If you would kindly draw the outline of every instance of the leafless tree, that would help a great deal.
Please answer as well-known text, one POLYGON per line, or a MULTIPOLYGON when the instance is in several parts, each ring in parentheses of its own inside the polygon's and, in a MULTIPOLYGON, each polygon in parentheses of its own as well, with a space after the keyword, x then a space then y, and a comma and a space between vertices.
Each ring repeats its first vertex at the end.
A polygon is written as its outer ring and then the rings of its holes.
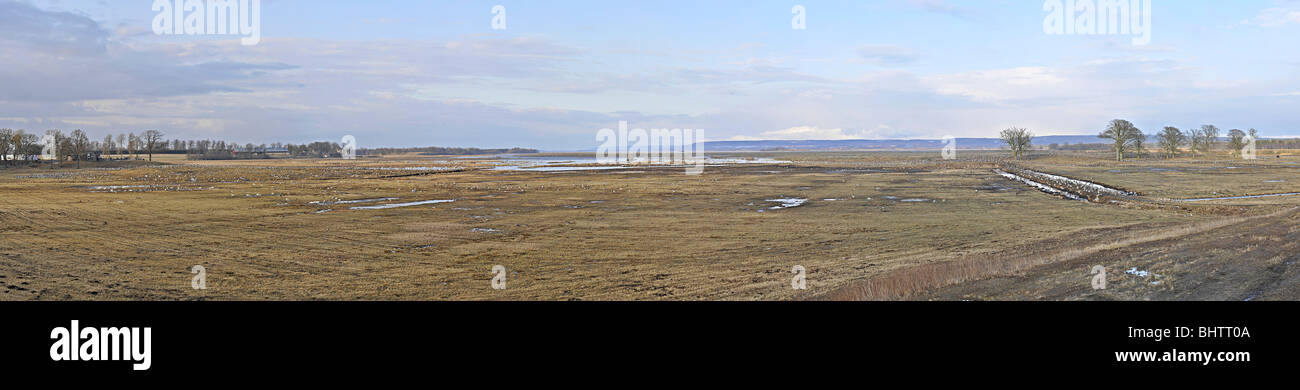
POLYGON ((139 138, 133 133, 128 133, 128 142, 127 140, 129 154, 131 159, 136 159, 137 153, 139 146, 139 138))
POLYGON ((1121 119, 1115 119, 1110 122, 1106 129, 1101 132, 1097 137, 1111 140, 1116 154, 1117 161, 1122 161, 1126 150, 1138 148, 1142 146, 1145 135, 1129 121, 1121 119))
POLYGON ((113 152, 116 148, 113 135, 111 134, 107 134, 101 144, 101 152, 107 157, 108 155, 113 154, 113 152))
POLYGON ((13 129, 0 129, 0 161, 8 161, 8 155, 13 152, 13 129))
POLYGON ((1180 129, 1171 126, 1164 128, 1163 132, 1156 135, 1157 140, 1160 148, 1165 154, 1167 158, 1173 158, 1177 153, 1181 145, 1186 144, 1187 136, 1182 133, 1180 129))
POLYGON ((80 167, 80 162, 84 160, 90 146, 90 142, 84 131, 78 129, 73 131, 69 134, 67 144, 69 149, 68 152, 69 156, 76 160, 78 163, 78 167, 80 167))
POLYGON ((1228 139, 1228 147, 1233 155, 1236 156, 1240 154, 1246 143, 1245 138, 1247 133, 1239 129, 1233 129, 1228 132, 1229 141, 1228 139))
POLYGON ((118 134, 116 138, 115 146, 116 146, 115 150, 115 154, 124 154, 125 150, 127 147, 127 134, 118 134))
POLYGON ((1012 127, 1001 131, 1000 136, 1003 142, 1007 144, 1013 155, 1016 160, 1020 160, 1023 155, 1031 146, 1033 134, 1025 128, 1012 127))
POLYGON ((1203 139, 1200 145, 1204 153, 1208 154, 1214 147, 1215 143, 1216 143, 1220 133, 1220 129, 1213 125, 1207 125, 1209 124, 1201 126, 1201 131, 1203 139))
POLYGON ((152 155, 160 143, 164 134, 157 130, 148 130, 142 134, 144 145, 149 157, 149 161, 152 161, 152 155))

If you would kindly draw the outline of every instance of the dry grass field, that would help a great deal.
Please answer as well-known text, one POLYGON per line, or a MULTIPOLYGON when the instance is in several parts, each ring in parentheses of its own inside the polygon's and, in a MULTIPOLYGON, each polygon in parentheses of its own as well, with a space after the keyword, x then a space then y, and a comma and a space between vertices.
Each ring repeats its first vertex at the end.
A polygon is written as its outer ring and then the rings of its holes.
POLYGON ((1218 158, 1145 159, 1116 163, 1103 153, 1035 154, 1019 166, 1139 192, 1132 201, 1099 203, 1065 200, 1000 176, 992 170, 1004 153, 963 151, 960 160, 944 161, 934 152, 755 153, 721 157, 756 160, 709 166, 702 175, 685 175, 679 166, 561 171, 501 170, 502 159, 405 156, 354 160, 287 159, 230 161, 192 161, 155 155, 155 163, 0 169, 0 300, 787 300, 820 299, 1296 299, 1300 196, 1183 202, 1179 199, 1300 192, 1300 157, 1267 153, 1253 161, 1218 158), (1110 284, 1107 290, 1090 289, 1088 268, 1106 265, 1110 284), (808 289, 791 289, 792 266, 807 268, 808 289), (494 264, 507 268, 505 290, 490 288, 494 264), (190 288, 195 264, 206 268, 207 289, 190 288), (807 199, 798 206, 784 208, 778 199, 807 199))

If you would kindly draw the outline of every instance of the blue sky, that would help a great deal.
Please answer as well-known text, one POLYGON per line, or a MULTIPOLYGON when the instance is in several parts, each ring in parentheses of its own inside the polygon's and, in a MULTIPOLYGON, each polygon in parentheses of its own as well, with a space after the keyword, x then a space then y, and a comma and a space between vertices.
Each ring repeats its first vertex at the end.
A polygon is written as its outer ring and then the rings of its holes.
POLYGON ((1170 125, 1185 128, 1211 123, 1225 129, 1255 127, 1266 136, 1300 135, 1300 38, 1300 0, 1152 0, 1150 44, 1134 45, 1132 35, 1050 35, 1044 32, 1044 0, 708 1, 262 1, 261 41, 255 46, 240 46, 238 36, 154 35, 152 0, 0 0, 0 127, 32 130, 81 128, 95 134, 160 129, 175 138, 219 138, 242 143, 300 142, 354 135, 362 146, 438 145, 576 150, 594 147, 596 131, 625 119, 634 128, 703 128, 708 139, 808 139, 990 137, 1009 125, 1027 127, 1039 134, 1095 134, 1111 118, 1127 118, 1149 133, 1170 125), (506 7, 506 30, 492 30, 493 5, 506 7), (795 4, 806 9, 806 30, 790 28, 795 4))

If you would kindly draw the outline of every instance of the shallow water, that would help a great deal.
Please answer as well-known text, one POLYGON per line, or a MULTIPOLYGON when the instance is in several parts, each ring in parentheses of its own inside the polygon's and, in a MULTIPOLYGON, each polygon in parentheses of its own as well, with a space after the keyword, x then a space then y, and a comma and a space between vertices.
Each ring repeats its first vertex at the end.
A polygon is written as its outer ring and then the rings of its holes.
POLYGON ((351 210, 373 210, 406 207, 430 204, 453 202, 455 200, 427 200, 425 201, 421 201, 402 203, 386 204, 370 206, 358 206, 348 208, 351 210))
POLYGON ((1074 200, 1085 201, 1083 198, 1068 192, 1058 190, 1054 188, 1034 181, 1011 173, 1000 170, 994 170, 1000 175, 1012 180, 1018 181, 1029 185, 1049 194, 1063 196, 1069 199, 1074 200))
POLYGON ((1049 179, 1073 184, 1091 189, 1095 191, 1117 196, 1130 196, 1137 195, 1134 193, 1120 190, 1108 187, 1098 184, 1086 181, 1078 180, 1056 175, 1029 170, 1025 170, 1031 174, 1043 176, 1049 179))
POLYGON ((538 167, 519 166, 514 165, 510 166, 493 167, 492 170, 503 171, 522 171, 545 172, 582 171, 597 170, 627 169, 632 167, 622 166, 560 166, 538 167))
POLYGON ((357 169, 368 170, 391 171, 444 171, 462 169, 458 167, 439 167, 423 166, 421 167, 363 167, 357 169))
MULTIPOLYGON (((501 166, 495 167, 491 170, 504 171, 526 171, 549 172, 625 169, 640 167, 628 165, 612 165, 603 163, 594 156, 564 157, 515 156, 503 156, 501 166), (594 165, 601 164, 600 166, 572 166, 575 165, 594 165)), ((729 164, 764 164, 789 163, 789 161, 761 158, 748 159, 740 158, 712 158, 706 156, 703 163, 712 166, 719 166, 729 164)), ((682 164, 655 164, 656 166, 671 167, 686 167, 693 164, 682 164)), ((629 161, 631 163, 647 163, 643 158, 629 161)))
POLYGON ((111 185, 107 186, 90 186, 86 188, 93 190, 108 190, 125 189, 144 188, 148 188, 155 187, 152 185, 111 185))
POLYGON ((808 200, 803 198, 782 198, 780 199, 767 199, 766 202, 775 202, 780 203, 780 205, 771 207, 772 210, 777 210, 796 207, 804 205, 808 200))
POLYGON ((316 205, 327 205, 350 204, 368 203, 377 202, 399 200, 399 198, 374 198, 372 199, 346 200, 328 201, 317 201, 309 202, 309 204, 316 205))

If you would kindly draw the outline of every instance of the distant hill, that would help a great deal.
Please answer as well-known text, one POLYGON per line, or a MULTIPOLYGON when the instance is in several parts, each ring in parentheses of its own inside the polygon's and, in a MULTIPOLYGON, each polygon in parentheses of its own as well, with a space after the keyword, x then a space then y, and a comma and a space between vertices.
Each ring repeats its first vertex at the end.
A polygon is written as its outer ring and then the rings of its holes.
MULTIPOLYGON (((913 150, 942 148, 944 144, 943 140, 927 139, 907 139, 903 140, 770 140, 748 141, 714 141, 705 143, 705 151, 762 151, 785 150, 913 150)), ((1094 135, 1066 135, 1064 136, 1040 136, 1033 139, 1034 146, 1046 146, 1052 144, 1098 144, 1106 141, 1094 135)), ((957 149, 998 149, 1005 145, 999 138, 956 138, 957 149)))

